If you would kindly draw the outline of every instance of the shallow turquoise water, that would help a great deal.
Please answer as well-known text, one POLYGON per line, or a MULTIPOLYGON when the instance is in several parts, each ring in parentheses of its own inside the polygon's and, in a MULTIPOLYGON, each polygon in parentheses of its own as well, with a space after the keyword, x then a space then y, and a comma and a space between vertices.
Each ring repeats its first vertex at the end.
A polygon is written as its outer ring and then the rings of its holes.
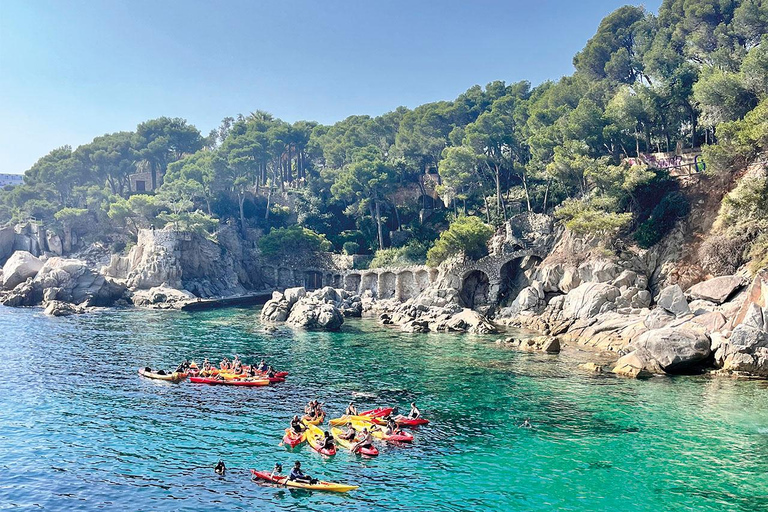
POLYGON ((0 308, 0 356, 7 374, 0 382, 0 509, 89 510, 299 510, 481 510, 658 511, 662 510, 743 511, 768 510, 768 384, 699 377, 662 378, 641 382, 584 374, 575 369, 580 354, 543 355, 518 353, 493 344, 490 337, 406 334, 361 321, 349 321, 341 333, 264 332, 255 309, 233 309, 202 313, 111 311, 61 319, 46 318, 40 311, 0 308), (359 405, 405 404, 415 399, 432 424, 417 431, 414 446, 383 447, 379 458, 365 459, 342 453, 327 461, 305 447, 291 454, 277 445, 289 418, 314 396, 327 403, 331 412, 339 412, 353 396, 359 405), (159 383, 138 377, 138 366, 169 366, 187 356, 217 358, 236 353, 247 359, 264 355, 292 373, 287 382, 266 388, 246 389, 159 383), (359 484, 361 488, 345 496, 261 487, 249 480, 248 468, 270 468, 277 460, 288 466, 300 459, 308 473, 328 479, 359 484), (222 457, 231 471, 222 479, 211 468, 222 457), (513 427, 530 416, 534 430, 513 427))

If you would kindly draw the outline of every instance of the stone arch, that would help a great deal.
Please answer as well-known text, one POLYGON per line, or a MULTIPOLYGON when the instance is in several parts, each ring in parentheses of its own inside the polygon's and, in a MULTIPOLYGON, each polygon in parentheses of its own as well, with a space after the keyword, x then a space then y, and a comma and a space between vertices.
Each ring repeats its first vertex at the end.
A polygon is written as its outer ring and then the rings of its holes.
POLYGON ((360 291, 361 282, 361 278, 360 274, 348 274, 344 279, 344 289, 350 292, 357 293, 360 291))
POLYGON ((323 285, 326 286, 333 286, 333 275, 329 273, 328 273, 324 275, 323 285))
POLYGON ((439 272, 438 270, 433 268, 429 270, 429 279, 430 283, 435 282, 439 276, 439 272))
POLYGON ((430 278, 429 273, 425 270, 420 270, 415 273, 415 279, 419 292, 423 291, 429 286, 430 282, 430 278))
POLYGON ((465 307, 473 308, 490 304, 490 280, 488 275, 484 272, 480 270, 472 270, 466 274, 463 278, 459 297, 461 305, 465 307))
POLYGON ((370 290, 374 296, 378 296, 378 274, 371 272, 362 275, 362 282, 360 290, 361 293, 366 290, 370 290))
POLYGON ((417 296, 421 291, 416 282, 413 272, 409 271, 401 271, 397 276, 396 298, 400 300, 406 300, 417 296))
POLYGON ((334 288, 342 288, 342 276, 338 274, 337 274, 333 276, 333 284, 334 288))
POLYGON ((397 279, 394 273, 387 271, 379 275, 378 298, 383 299, 387 299, 396 297, 396 283, 397 279))
POLYGON ((304 281, 303 286, 308 290, 314 290, 318 289, 322 287, 322 273, 318 271, 309 270, 304 273, 304 281))

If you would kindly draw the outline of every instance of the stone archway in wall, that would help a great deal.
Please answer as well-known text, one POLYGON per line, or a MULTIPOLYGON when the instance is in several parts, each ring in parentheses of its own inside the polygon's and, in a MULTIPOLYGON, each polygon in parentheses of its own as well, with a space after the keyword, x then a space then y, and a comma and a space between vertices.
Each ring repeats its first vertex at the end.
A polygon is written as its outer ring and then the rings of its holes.
POLYGON ((415 280, 413 272, 409 271, 403 271, 398 274, 396 297, 400 300, 406 300, 414 297, 420 293, 420 290, 415 280))
POLYGON ((390 272, 385 272, 380 275, 379 282, 378 298, 383 299, 387 299, 394 298, 396 293, 396 277, 394 273, 390 272))
POLYGON ((360 292, 367 290, 371 291, 374 296, 378 298, 378 274, 374 273, 366 273, 362 275, 362 283, 360 287, 360 292))
POLYGON ((361 276, 358 274, 350 274, 345 277, 344 282, 344 289, 347 291, 357 293, 359 292, 361 283, 361 276))
POLYGON ((479 270, 475 270, 468 273, 463 279, 459 297, 461 305, 465 307, 472 308, 488 305, 490 302, 490 281, 488 275, 484 272, 479 270))
POLYGON ((502 266, 500 270, 500 277, 499 294, 497 298, 497 304, 504 306, 509 305, 517 296, 521 290, 530 284, 530 270, 535 267, 541 262, 540 258, 533 256, 523 256, 509 261, 502 266))

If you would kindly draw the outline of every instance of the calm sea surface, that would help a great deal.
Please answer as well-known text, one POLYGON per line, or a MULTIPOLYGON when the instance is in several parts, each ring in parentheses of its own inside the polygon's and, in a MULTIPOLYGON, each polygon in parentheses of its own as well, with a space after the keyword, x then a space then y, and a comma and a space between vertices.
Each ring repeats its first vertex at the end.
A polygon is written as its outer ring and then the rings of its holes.
POLYGON ((59 319, 45 317, 40 310, 0 308, 0 358, 5 375, 0 381, 0 509, 51 510, 347 510, 388 510, 747 511, 768 510, 768 384, 699 377, 659 378, 641 382, 587 374, 576 369, 584 354, 570 353, 552 356, 516 352, 493 344, 493 337, 405 334, 365 321, 347 321, 341 333, 306 333, 283 328, 268 334, 259 322, 257 309, 232 309, 200 313, 109 311, 59 319), (417 431, 414 446, 383 446, 379 458, 365 459, 343 453, 326 460, 305 446, 292 453, 277 445, 290 417, 316 396, 335 414, 352 398, 362 407, 391 404, 404 408, 414 399, 432 423, 417 431), (264 388, 225 388, 183 383, 175 385, 142 379, 135 370, 145 365, 170 367, 184 358, 219 358, 237 354, 249 361, 262 356, 291 373, 287 382, 264 388), (308 473, 330 480, 359 484, 361 489, 344 495, 277 489, 251 483, 248 468, 270 469, 276 461, 287 467, 299 459, 308 473), (225 477, 217 477, 211 469, 220 458, 231 468, 225 477), (515 427, 528 416, 535 427, 530 430, 515 427))

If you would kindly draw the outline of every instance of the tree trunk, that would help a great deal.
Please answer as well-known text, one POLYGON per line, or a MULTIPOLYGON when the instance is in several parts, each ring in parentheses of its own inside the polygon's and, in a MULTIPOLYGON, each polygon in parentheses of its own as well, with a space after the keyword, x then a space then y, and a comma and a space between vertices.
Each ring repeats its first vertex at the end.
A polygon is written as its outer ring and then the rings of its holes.
POLYGON ((500 170, 497 165, 495 168, 495 179, 496 191, 497 215, 501 215, 501 198, 500 175, 500 170))
POLYGON ((533 211, 531 206, 529 190, 528 189, 526 176, 524 172, 522 173, 521 173, 524 190, 527 204, 527 208, 529 213, 533 211))
POLYGON ((272 185, 271 183, 268 187, 267 201, 265 215, 265 220, 268 220, 269 216, 270 208, 270 203, 272 192, 272 185))
POLYGON ((545 190, 544 198, 543 203, 543 209, 542 213, 546 214, 547 210, 548 195, 550 187, 551 181, 552 180, 548 180, 547 183, 545 190))
POLYGON ((376 212, 376 218, 378 234, 379 242, 379 248, 382 249, 384 248, 383 243, 383 234, 381 218, 380 209, 380 203, 377 199, 375 202, 376 212))

